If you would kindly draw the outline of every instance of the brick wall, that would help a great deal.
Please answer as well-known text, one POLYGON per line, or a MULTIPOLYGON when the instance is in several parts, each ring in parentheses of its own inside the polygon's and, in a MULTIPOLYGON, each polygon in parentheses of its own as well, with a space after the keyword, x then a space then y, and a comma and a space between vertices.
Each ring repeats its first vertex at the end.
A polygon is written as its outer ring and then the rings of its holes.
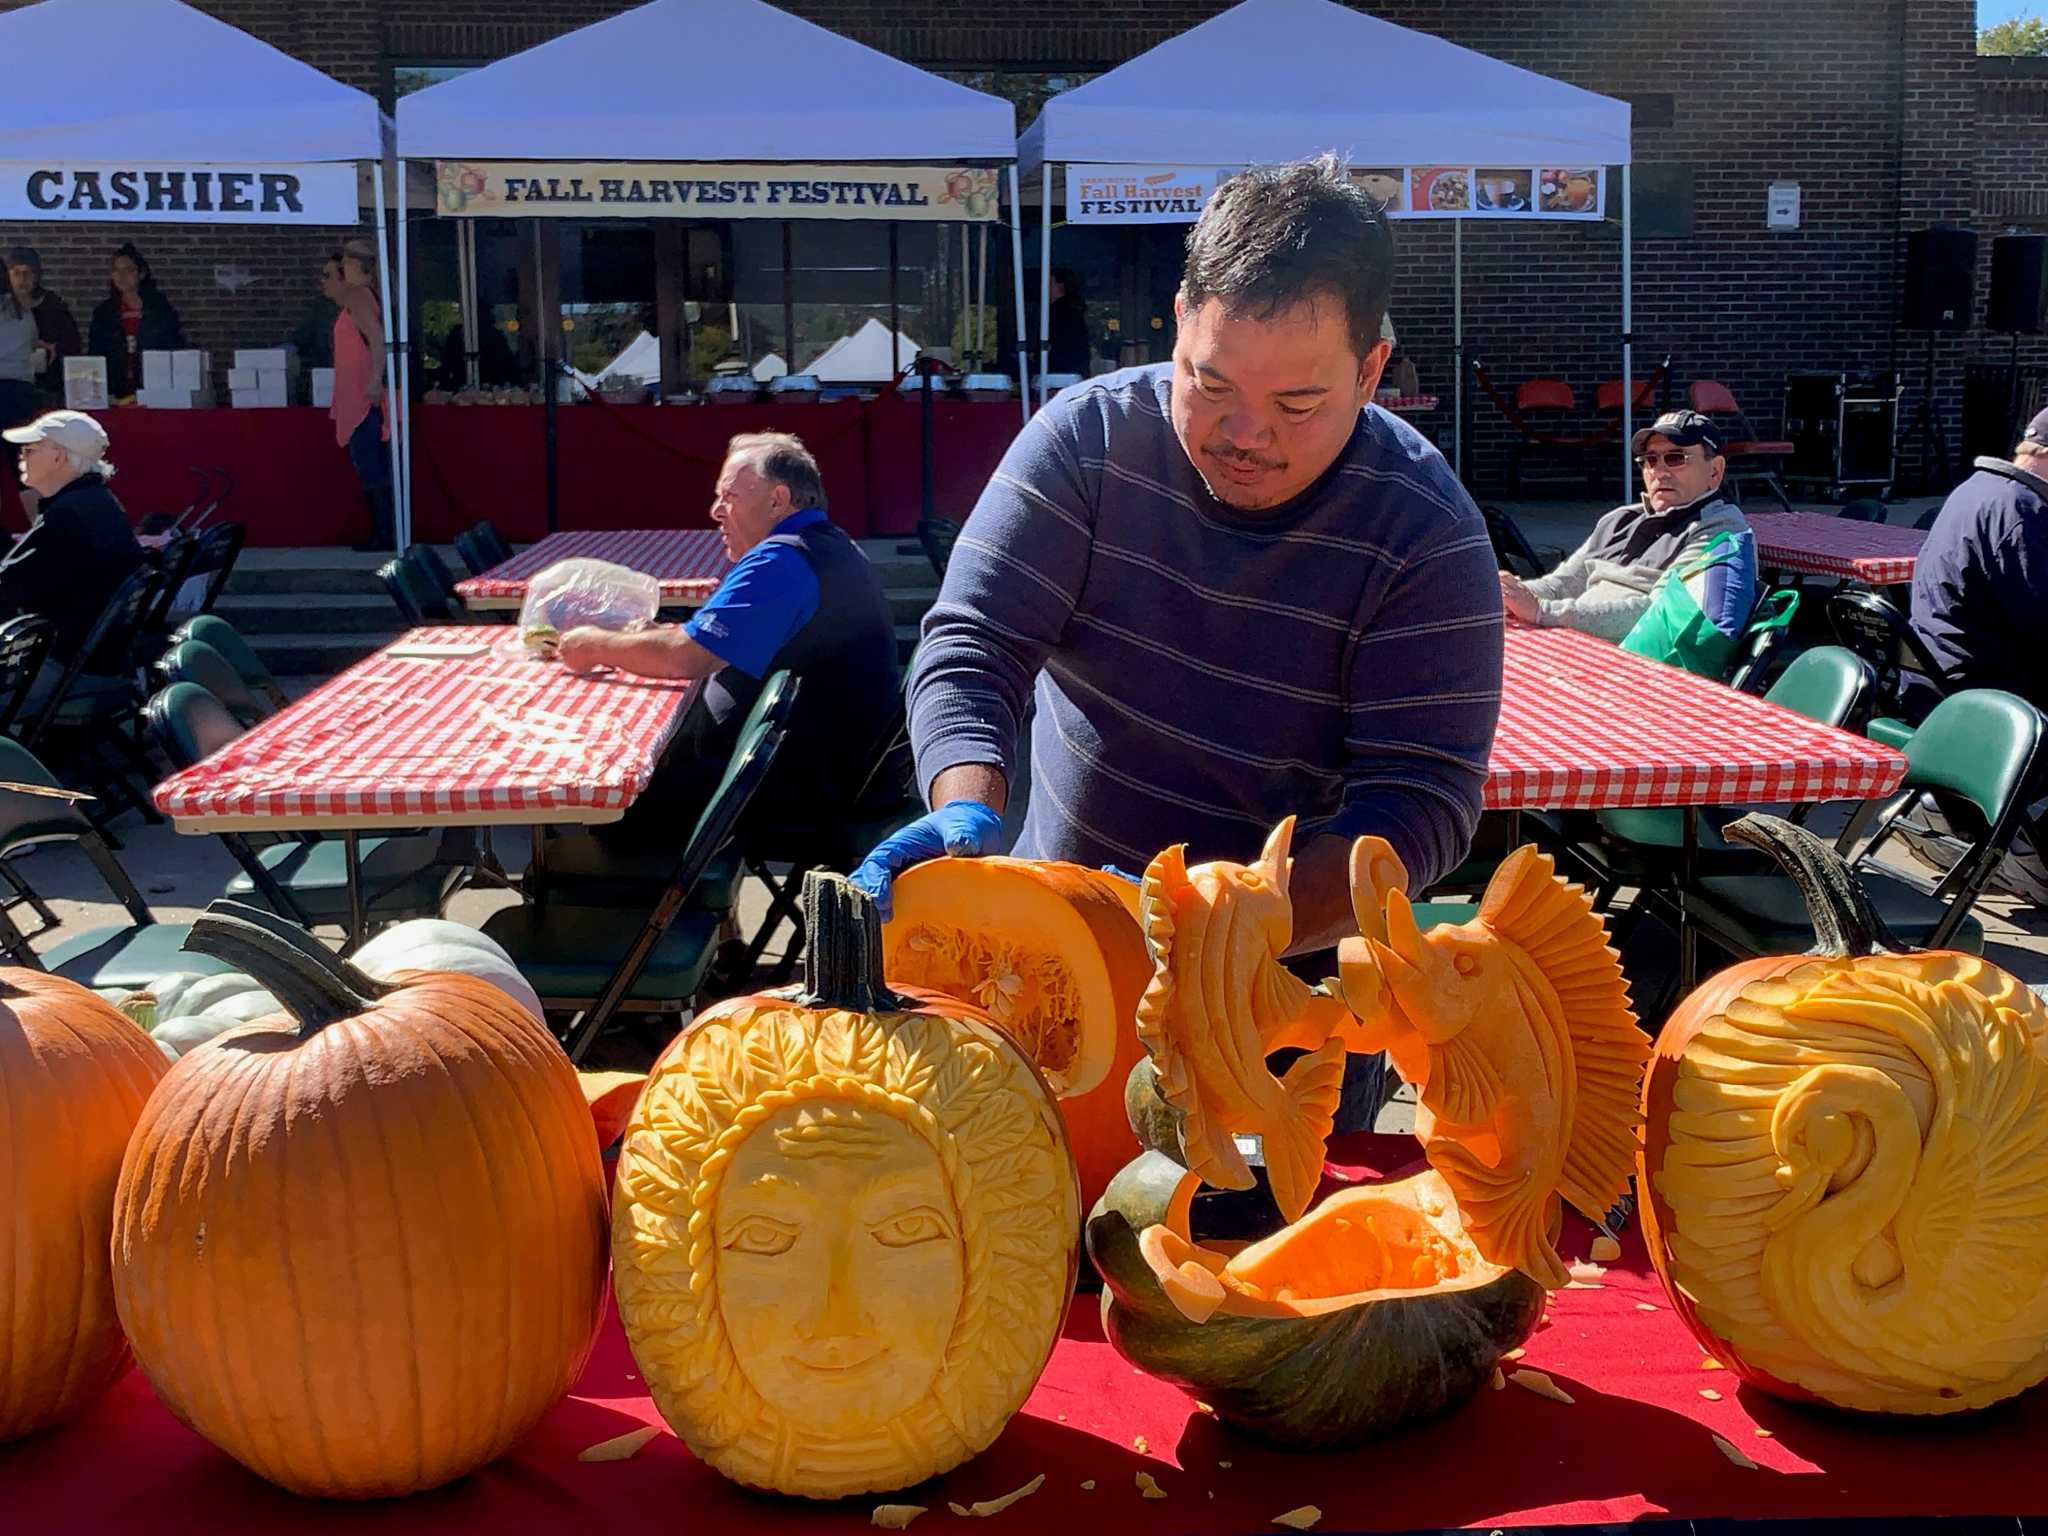
MULTIPOLYGON (((1985 222, 1989 188, 2010 183, 2047 125, 2048 83, 1986 82, 1974 56, 1974 0, 1738 0, 1713 8, 1667 0, 1580 0, 1572 6, 1530 5, 1524 0, 1387 0, 1375 13, 1576 84, 1638 102, 1635 159, 1695 168, 1695 230, 1690 238, 1637 240, 1635 331, 1639 369, 1673 353, 1677 383, 1718 377, 1767 425, 1776 420, 1787 370, 1900 366, 1918 383, 1920 339, 1895 332, 1904 232, 1935 221, 1985 222), (1803 228, 1791 234, 1764 230, 1764 189, 1775 179, 1801 184, 1803 228)), ((1586 229, 1469 227, 1464 238, 1467 347, 1505 381, 1562 373, 1585 395, 1619 368, 1618 241, 1586 229)), ((1217 0, 1037 0, 1027 7, 918 0, 790 0, 795 13, 925 66, 1102 69, 1224 8, 1217 0)), ((86 225, 0 226, 0 240, 34 239, 43 249, 52 285, 79 301, 104 293, 104 254, 130 233, 148 249, 197 342, 215 350, 271 342, 299 316, 329 232, 86 225), (237 295, 221 290, 213 269, 244 267, 256 281, 237 295)), ((500 56, 625 8, 618 0, 379 0, 349 8, 311 7, 289 0, 208 0, 206 8, 352 84, 378 91, 390 58, 468 60, 500 56)), ((1401 225, 1395 307, 1404 346, 1436 389, 1450 385, 1450 225, 1401 225)), ((1510 433, 1482 399, 1472 405, 1473 478, 1494 480, 1510 433)), ((1958 426, 1953 391, 1962 363, 1986 352, 1981 336, 1939 344, 1950 434, 1958 426)))

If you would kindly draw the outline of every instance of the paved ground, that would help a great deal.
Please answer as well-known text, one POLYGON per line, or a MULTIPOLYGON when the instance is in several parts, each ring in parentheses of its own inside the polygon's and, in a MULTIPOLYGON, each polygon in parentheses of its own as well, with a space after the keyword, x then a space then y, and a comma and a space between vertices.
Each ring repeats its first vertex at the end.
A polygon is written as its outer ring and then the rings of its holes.
MULTIPOLYGON (((163 921, 187 920, 201 910, 235 872, 232 860, 214 839, 180 836, 167 827, 145 827, 131 814, 116 828, 126 845, 120 857, 163 921)), ((21 859, 19 871, 50 900, 64 922, 62 930, 35 941, 39 950, 94 926, 126 921, 107 895, 87 862, 71 850, 47 847, 21 859)), ((1988 955, 2030 983, 2048 981, 2048 913, 2001 898, 1989 898, 1978 906, 1988 931, 1988 955)), ((1600 508, 1582 504, 1535 502, 1509 505, 1537 547, 1570 548, 1581 538, 1600 508)), ((449 914, 458 920, 479 924, 491 911, 516 899, 504 891, 466 891, 456 897, 449 914)), ((514 871, 524 867, 528 840, 522 831, 500 831, 494 835, 501 859, 514 871)), ((750 932, 764 908, 765 896, 757 884, 749 882, 743 895, 742 922, 750 932)), ((1911 523, 1932 501, 1901 503, 1891 509, 1891 522, 1911 523)), ((611 1048, 624 1066, 647 1042, 627 1038, 611 1048)), ((1814 825, 1822 831, 1839 825, 1839 817, 1822 810, 1814 825)), ((1397 1104, 1383 1126, 1405 1124, 1405 1109, 1397 1104)))

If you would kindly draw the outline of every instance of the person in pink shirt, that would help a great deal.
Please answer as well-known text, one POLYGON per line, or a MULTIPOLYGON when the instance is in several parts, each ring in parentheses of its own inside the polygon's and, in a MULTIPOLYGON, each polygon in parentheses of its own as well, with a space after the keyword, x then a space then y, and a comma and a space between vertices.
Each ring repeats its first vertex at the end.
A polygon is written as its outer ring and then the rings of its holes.
POLYGON ((349 240, 323 269, 322 290, 341 308, 334 325, 334 384, 330 415, 335 424, 337 444, 344 447, 363 487, 370 513, 371 537, 354 547, 360 551, 395 551, 396 534, 384 378, 385 353, 381 309, 376 286, 377 250, 372 241, 349 240))

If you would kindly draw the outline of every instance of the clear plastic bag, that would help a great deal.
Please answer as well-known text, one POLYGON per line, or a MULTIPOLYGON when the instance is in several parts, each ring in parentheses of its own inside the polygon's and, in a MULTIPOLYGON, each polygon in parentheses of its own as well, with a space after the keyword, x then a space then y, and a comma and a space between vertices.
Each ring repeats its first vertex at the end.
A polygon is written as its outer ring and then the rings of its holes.
POLYGON ((531 579, 520 616, 520 633, 529 638, 552 631, 555 637, 573 628, 586 625, 619 631, 637 622, 654 620, 660 606, 661 588, 655 577, 617 564, 590 558, 571 558, 549 566, 531 579))

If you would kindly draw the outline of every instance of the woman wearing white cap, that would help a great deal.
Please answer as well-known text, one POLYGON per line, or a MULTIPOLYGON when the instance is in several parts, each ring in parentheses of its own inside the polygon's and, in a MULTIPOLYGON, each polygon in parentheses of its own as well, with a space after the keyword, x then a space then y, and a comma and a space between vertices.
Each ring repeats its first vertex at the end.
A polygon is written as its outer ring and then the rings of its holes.
POLYGON ((121 505, 106 484, 114 469, 106 460, 108 437, 98 422, 83 413, 59 409, 3 434, 6 441, 19 447, 19 474, 24 487, 41 497, 40 519, 0 562, 0 616, 40 612, 53 622, 53 650, 65 659, 76 651, 112 593, 146 559, 121 505))

